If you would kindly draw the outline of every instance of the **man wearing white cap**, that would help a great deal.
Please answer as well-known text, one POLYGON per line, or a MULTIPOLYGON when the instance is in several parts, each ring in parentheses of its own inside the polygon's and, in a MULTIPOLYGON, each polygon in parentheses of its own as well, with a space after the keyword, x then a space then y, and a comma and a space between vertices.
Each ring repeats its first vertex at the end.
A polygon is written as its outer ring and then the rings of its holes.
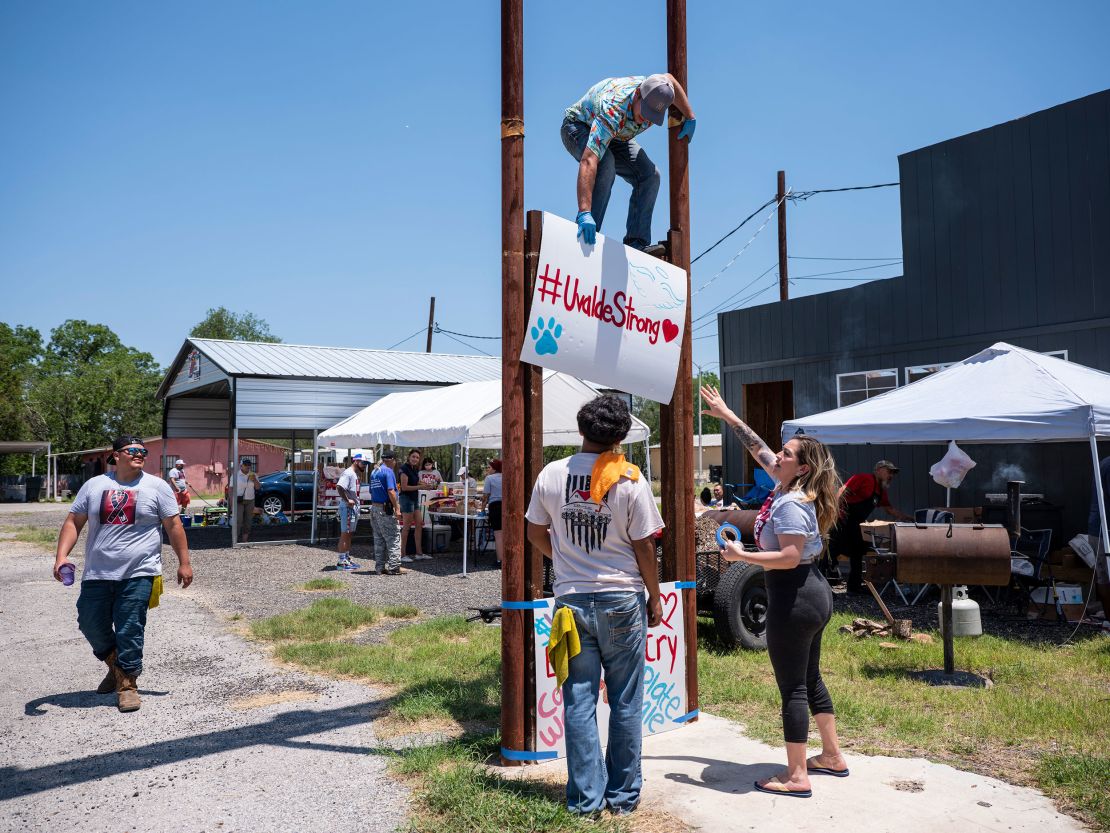
POLYGON ((624 243, 657 256, 662 253, 662 246, 650 246, 652 212, 660 183, 660 172, 634 138, 653 124, 663 126, 667 110, 673 104, 684 116, 678 138, 692 140, 696 124, 693 110, 684 90, 671 74, 659 74, 604 79, 590 88, 582 98, 565 111, 561 135, 564 146, 579 163, 577 189, 579 238, 586 244, 594 244, 604 218, 615 176, 619 175, 632 186, 624 243))
POLYGON ((190 498, 188 494, 188 487, 184 470, 185 464, 184 459, 177 459, 168 474, 168 480, 174 492, 180 512, 185 513, 190 502, 190 498))

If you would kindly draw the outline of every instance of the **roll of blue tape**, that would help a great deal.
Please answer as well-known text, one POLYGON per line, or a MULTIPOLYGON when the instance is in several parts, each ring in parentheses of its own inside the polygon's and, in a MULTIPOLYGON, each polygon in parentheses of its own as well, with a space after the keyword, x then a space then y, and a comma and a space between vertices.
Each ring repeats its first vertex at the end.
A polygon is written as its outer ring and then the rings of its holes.
POLYGON ((722 523, 716 531, 716 540, 719 547, 723 548, 734 541, 739 543, 741 536, 739 528, 730 523, 722 523), (733 533, 731 537, 726 537, 725 532, 733 533))

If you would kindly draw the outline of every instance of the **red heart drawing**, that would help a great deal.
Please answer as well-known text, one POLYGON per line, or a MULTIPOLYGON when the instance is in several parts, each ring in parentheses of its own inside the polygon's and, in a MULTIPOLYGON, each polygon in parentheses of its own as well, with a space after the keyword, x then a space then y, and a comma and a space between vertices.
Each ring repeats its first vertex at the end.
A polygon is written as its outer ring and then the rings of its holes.
POLYGON ((675 338, 676 338, 679 332, 679 327, 670 320, 668 319, 663 319, 662 324, 662 330, 665 342, 669 343, 675 338))
POLYGON ((661 593, 660 597, 663 614, 661 620, 661 624, 669 629, 674 630, 674 627, 669 623, 678 607, 678 592, 674 593, 661 593), (668 610, 668 603, 670 606, 668 610))

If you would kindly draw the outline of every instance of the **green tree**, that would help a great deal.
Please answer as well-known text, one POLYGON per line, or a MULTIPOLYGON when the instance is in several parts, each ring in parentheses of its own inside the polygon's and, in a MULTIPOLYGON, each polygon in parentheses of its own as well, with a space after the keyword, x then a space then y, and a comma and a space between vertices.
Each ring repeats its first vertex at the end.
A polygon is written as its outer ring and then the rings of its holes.
MULTIPOLYGON (((660 442, 660 408, 659 403, 642 397, 634 396, 632 404, 632 413, 648 425, 651 431, 651 444, 660 442)), ((695 375, 691 380, 692 402, 692 432, 696 436, 698 432, 698 379, 695 375)), ((716 433, 720 431, 720 424, 718 419, 714 417, 702 416, 702 431, 706 434, 716 433)), ((701 383, 719 388, 719 379, 715 373, 705 372, 701 376, 701 383)))
MULTIPOLYGON (((27 395, 36 364, 42 353, 42 336, 36 329, 19 325, 13 327, 0 321, 0 440, 26 440, 35 438, 30 413, 27 406, 27 395)), ((29 463, 23 455, 2 455, 0 459, 0 474, 18 473, 29 469, 29 463)))
MULTIPOLYGON (((32 379, 28 397, 36 434, 51 441, 57 450, 70 451, 102 446, 123 432, 152 437, 161 431, 161 407, 155 395, 163 373, 152 355, 124 345, 110 327, 81 320, 69 320, 51 331, 51 339, 32 379)), ((76 465, 76 458, 62 458, 63 464, 76 465)))
POLYGON ((250 312, 237 314, 221 306, 214 309, 210 308, 204 319, 192 328, 190 336, 200 338, 278 343, 282 340, 271 333, 268 322, 250 312))

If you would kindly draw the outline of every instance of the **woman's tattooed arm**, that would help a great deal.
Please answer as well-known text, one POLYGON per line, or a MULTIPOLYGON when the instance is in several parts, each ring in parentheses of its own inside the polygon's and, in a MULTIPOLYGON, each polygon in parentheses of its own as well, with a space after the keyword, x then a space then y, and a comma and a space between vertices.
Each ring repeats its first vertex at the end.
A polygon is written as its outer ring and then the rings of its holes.
POLYGON ((775 455, 766 444, 748 425, 741 421, 737 421, 731 425, 738 438, 760 466, 767 470, 774 466, 775 455))

